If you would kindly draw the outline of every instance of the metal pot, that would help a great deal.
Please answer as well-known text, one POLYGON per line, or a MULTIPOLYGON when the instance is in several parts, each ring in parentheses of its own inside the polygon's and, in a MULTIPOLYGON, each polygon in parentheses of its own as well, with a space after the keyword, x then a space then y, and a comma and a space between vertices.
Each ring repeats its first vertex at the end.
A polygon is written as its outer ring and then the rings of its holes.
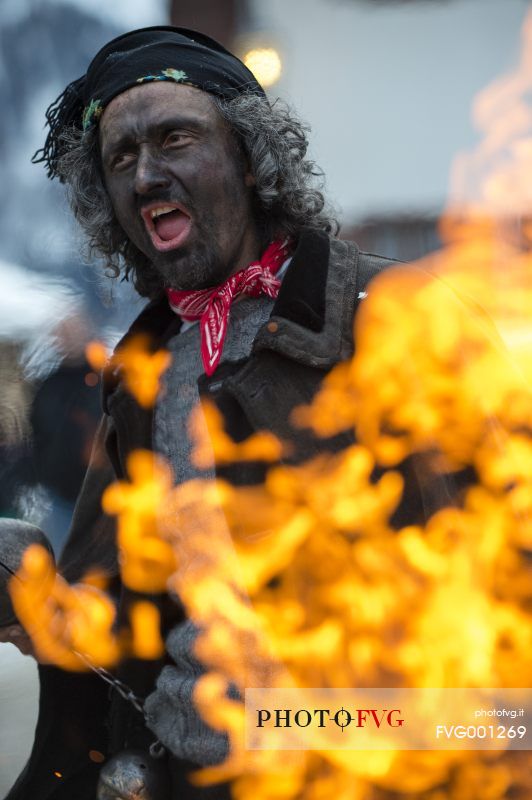
POLYGON ((97 800, 171 800, 171 788, 169 774, 165 759, 155 758, 140 750, 125 750, 110 759, 101 769, 97 790, 97 800))

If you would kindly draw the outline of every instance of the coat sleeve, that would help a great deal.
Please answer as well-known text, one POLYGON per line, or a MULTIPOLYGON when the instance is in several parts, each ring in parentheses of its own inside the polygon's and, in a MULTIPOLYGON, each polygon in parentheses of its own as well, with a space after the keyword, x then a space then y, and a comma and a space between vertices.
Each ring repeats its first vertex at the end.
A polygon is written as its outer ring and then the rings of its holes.
POLYGON ((93 448, 89 467, 82 485, 74 511, 70 531, 59 562, 59 572, 70 582, 80 581, 88 569, 99 568, 112 578, 118 574, 115 528, 115 520, 103 512, 101 505, 102 496, 105 490, 116 478, 115 470, 109 458, 107 450, 108 443, 113 440, 114 434, 113 422, 111 417, 104 415, 98 429, 93 448))

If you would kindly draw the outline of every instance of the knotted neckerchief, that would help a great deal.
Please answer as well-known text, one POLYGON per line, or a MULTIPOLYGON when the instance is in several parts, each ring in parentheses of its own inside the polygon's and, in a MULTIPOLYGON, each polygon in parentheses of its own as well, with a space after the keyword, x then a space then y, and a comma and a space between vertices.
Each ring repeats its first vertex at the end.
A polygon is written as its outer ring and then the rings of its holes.
POLYGON ((201 352, 205 373, 209 376, 213 374, 220 362, 229 319, 232 302, 240 295, 255 297, 264 294, 273 299, 277 298, 281 282, 275 276, 290 254, 292 242, 288 239, 271 243, 267 248, 259 261, 254 262, 228 278, 224 283, 217 287, 198 290, 183 291, 171 289, 166 290, 170 306, 181 318, 187 321, 200 320, 201 342, 201 352))

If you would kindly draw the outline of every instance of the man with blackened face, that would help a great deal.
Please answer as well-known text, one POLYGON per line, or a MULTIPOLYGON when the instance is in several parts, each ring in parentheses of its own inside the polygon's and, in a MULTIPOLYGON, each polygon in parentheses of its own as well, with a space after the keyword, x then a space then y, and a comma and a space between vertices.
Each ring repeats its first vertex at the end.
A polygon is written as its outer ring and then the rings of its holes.
MULTIPOLYGON (((161 26, 124 34, 103 47, 82 77, 72 82, 47 111, 48 138, 33 160, 46 163, 49 175, 65 182, 74 213, 85 234, 88 251, 102 258, 108 273, 130 279, 148 302, 117 349, 141 332, 154 350, 167 349, 171 359, 153 407, 145 408, 129 390, 119 369, 105 371, 102 425, 58 570, 70 582, 78 581, 90 570, 106 571, 122 623, 138 594, 125 584, 115 546, 115 521, 102 510, 102 496, 110 483, 127 480, 127 459, 136 450, 150 450, 165 458, 177 486, 198 477, 220 476, 239 485, 256 483, 264 478, 265 465, 239 461, 201 471, 192 458, 188 420, 206 398, 218 408, 226 432, 237 442, 265 429, 286 444, 286 457, 295 462, 311 456, 325 446, 292 424, 292 410, 312 398, 327 371, 353 353, 353 315, 367 283, 386 263, 335 237, 338 223, 329 215, 317 180, 321 172, 307 157, 306 128, 285 104, 270 101, 250 71, 216 41, 192 31, 161 26)), ((41 694, 39 724, 31 759, 7 800, 85 800, 141 797, 149 800, 228 798, 228 785, 200 788, 187 780, 192 769, 222 762, 228 754, 228 737, 210 729, 194 706, 193 690, 202 669, 193 652, 197 631, 177 595, 164 593, 148 598, 160 608, 167 651, 161 659, 142 662, 130 659, 118 665, 110 682, 94 671, 73 676, 53 666, 40 666, 41 694)))
POLYGON ((194 87, 167 82, 152 82, 127 90, 112 100, 103 113, 99 127, 99 137, 105 185, 117 219, 126 235, 149 260, 159 275, 163 286, 178 289, 195 289, 215 286, 259 257, 262 245, 259 229, 253 213, 253 192, 254 178, 227 122, 220 116, 208 94, 194 87))

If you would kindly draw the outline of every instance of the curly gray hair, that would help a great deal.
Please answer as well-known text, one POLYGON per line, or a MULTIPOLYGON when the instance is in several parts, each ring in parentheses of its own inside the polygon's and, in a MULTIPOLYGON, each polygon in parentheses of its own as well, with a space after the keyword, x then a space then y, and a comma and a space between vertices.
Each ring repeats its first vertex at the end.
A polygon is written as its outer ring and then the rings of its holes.
MULTIPOLYGON (((327 208, 322 191, 323 173, 306 155, 308 147, 307 132, 309 128, 296 117, 288 105, 278 100, 271 106, 255 94, 243 94, 228 101, 211 96, 212 101, 220 114, 228 123, 250 164, 250 170, 255 178, 255 211, 257 220, 266 240, 279 236, 297 236, 304 226, 336 234, 340 226, 327 208)), ((126 279, 131 276, 138 293, 152 298, 161 292, 161 280, 148 259, 128 238, 117 220, 103 181, 97 131, 93 130, 84 134, 75 128, 69 128, 61 134, 63 153, 58 162, 58 174, 67 185, 71 207, 86 236, 86 253, 87 258, 103 257, 110 276, 117 277, 123 272, 126 279)))

